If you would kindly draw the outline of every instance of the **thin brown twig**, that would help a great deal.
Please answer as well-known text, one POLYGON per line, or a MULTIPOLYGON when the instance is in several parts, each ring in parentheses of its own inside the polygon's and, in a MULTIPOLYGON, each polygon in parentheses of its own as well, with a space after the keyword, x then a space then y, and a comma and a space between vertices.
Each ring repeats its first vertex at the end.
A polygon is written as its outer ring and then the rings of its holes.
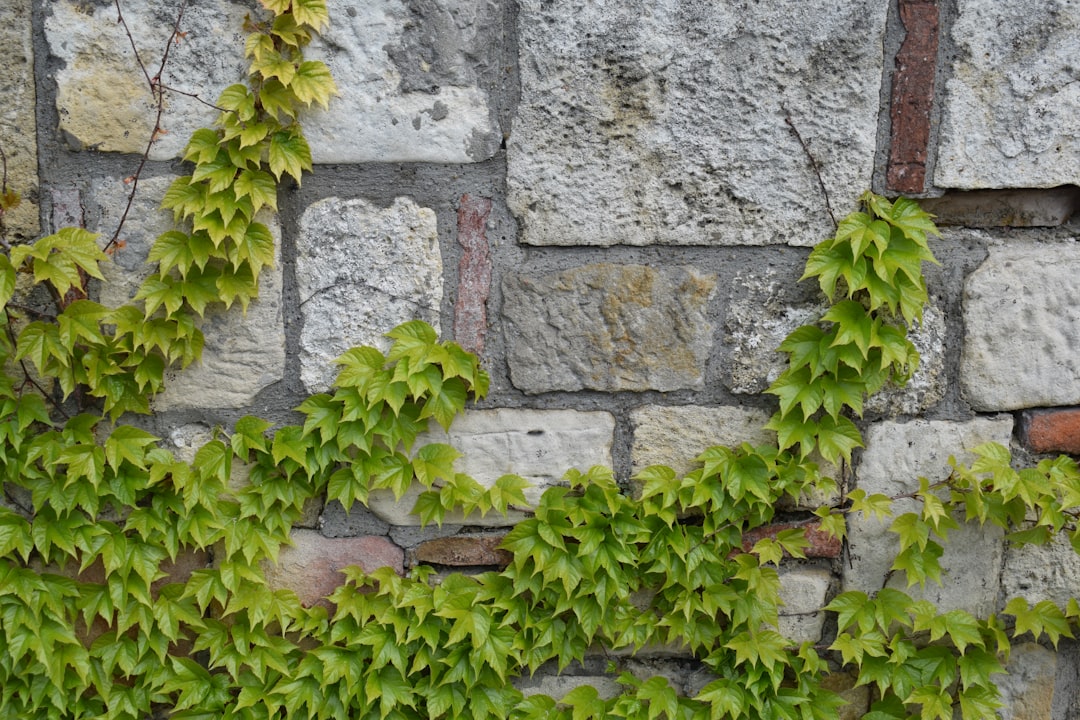
POLYGON ((0 170, 3 170, 0 174, 0 243, 6 251, 11 251, 11 246, 7 239, 7 229, 4 220, 5 210, 2 199, 8 192, 8 175, 7 158, 2 146, 0 144, 0 170))
POLYGON ((834 228, 838 228, 838 223, 834 214, 828 192, 824 182, 819 163, 816 158, 811 152, 808 145, 797 128, 792 119, 790 114, 784 109, 785 116, 784 120, 799 143, 808 159, 816 177, 825 202, 826 210, 833 224, 834 228))
POLYGON ((156 106, 155 122, 144 152, 136 169, 131 178, 132 185, 124 211, 116 229, 103 249, 107 251, 118 244, 120 234, 134 202, 141 174, 148 160, 152 148, 162 131, 161 122, 164 112, 164 98, 165 86, 162 79, 173 43, 180 33, 180 25, 189 0, 182 0, 172 30, 167 41, 156 75, 151 76, 140 56, 133 37, 123 15, 119 0, 113 0, 118 14, 118 23, 123 26, 134 53, 136 61, 148 83, 150 91, 154 98, 156 106))

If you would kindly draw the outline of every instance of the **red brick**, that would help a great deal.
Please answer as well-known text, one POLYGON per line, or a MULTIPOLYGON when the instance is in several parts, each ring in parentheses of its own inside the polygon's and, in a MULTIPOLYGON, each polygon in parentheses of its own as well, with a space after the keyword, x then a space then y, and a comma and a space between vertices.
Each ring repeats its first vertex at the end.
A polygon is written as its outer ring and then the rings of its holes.
POLYGON ((505 567, 512 561, 513 557, 511 553, 498 547, 504 538, 504 535, 486 535, 482 536, 456 536, 436 539, 420 544, 413 553, 414 562, 460 567, 465 566, 482 566, 493 565, 505 567))
POLYGON ((1050 409, 1028 410, 1023 413, 1021 425, 1024 445, 1034 453, 1063 453, 1080 455, 1080 408, 1069 409, 1050 409))
POLYGON ((348 538, 326 538, 316 531, 295 529, 292 534, 293 546, 282 548, 277 565, 267 563, 265 567, 267 581, 273 588, 287 588, 293 590, 305 605, 326 604, 325 600, 345 579, 341 571, 348 566, 358 566, 366 572, 372 572, 382 567, 389 567, 399 574, 404 572, 404 551, 384 536, 367 536, 348 538))
POLYGON ((886 181, 889 189, 900 192, 919 193, 925 189, 926 164, 929 144, 931 116, 933 105, 939 29, 939 13, 936 0, 899 0, 900 15, 906 34, 895 60, 896 68, 893 78, 890 112, 892 131, 886 181))
POLYGON ((454 338, 463 348, 479 355, 483 349, 487 326, 486 304, 490 291, 492 268, 489 244, 486 237, 486 225, 492 206, 491 199, 462 195, 458 211, 458 225, 457 240, 464 251, 459 263, 458 293, 455 307, 454 338))
POLYGON ((836 558, 840 556, 842 549, 841 541, 822 530, 820 523, 814 522, 802 524, 794 523, 781 523, 764 526, 747 532, 743 537, 743 551, 749 551, 756 542, 764 538, 775 539, 780 532, 791 529, 800 528, 805 531, 805 537, 810 545, 803 550, 807 558, 836 558))

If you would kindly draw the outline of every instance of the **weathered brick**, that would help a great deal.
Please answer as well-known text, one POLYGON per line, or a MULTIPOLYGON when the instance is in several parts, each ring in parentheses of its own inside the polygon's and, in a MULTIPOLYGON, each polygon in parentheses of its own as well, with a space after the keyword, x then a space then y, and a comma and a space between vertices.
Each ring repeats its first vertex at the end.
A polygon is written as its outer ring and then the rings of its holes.
POLYGON ((505 567, 513 560, 513 554, 498 547, 506 536, 502 535, 471 535, 440 538, 422 543, 413 551, 412 558, 415 563, 431 564, 462 567, 495 565, 505 567))
POLYGON ((1024 445, 1034 453, 1057 453, 1080 454, 1080 408, 1069 409, 1041 409, 1023 411, 1021 418, 1021 432, 1024 445))
POLYGON ((458 269, 458 283, 454 322, 454 339, 465 349, 478 355, 482 354, 487 327, 486 305, 490 291, 492 272, 492 264, 489 245, 486 236, 486 226, 493 202, 487 198, 464 195, 460 201, 457 217, 457 241, 463 250, 458 269))
POLYGON ((937 0, 899 0, 900 15, 906 34, 896 58, 896 71, 893 78, 890 112, 892 131, 890 154, 887 172, 887 184, 890 190, 909 193, 921 193, 924 189, 930 130, 931 111, 933 106, 939 22, 937 0))
POLYGON ((287 588, 294 591, 307 607, 322 602, 345 580, 341 570, 350 566, 358 566, 366 572, 372 572, 382 567, 389 567, 400 574, 404 568, 404 551, 383 536, 372 536, 330 539, 312 530, 294 530, 292 534, 292 546, 282 547, 277 564, 266 562, 264 567, 268 583, 275 588, 287 588))
POLYGON ((744 534, 743 539, 743 551, 749 551, 755 543, 764 538, 775 539, 780 532, 791 529, 800 528, 804 530, 805 537, 810 545, 803 550, 807 558, 838 558, 842 550, 842 542, 823 530, 819 522, 815 521, 808 523, 777 523, 756 528, 744 534))

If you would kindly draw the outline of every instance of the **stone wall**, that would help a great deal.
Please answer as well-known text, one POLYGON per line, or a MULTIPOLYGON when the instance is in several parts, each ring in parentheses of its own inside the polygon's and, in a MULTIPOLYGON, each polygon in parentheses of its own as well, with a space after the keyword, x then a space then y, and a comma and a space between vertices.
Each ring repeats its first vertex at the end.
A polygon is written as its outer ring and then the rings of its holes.
MULTIPOLYGON (((149 427, 181 449, 249 412, 286 423, 305 394, 328 387, 333 357, 353 344, 382 344, 381 332, 417 316, 480 355, 493 380, 489 398, 451 430, 451 440, 466 453, 461 469, 490 481, 512 469, 545 488, 567 468, 610 463, 623 481, 637 468, 660 461, 682 469, 707 445, 759 439, 772 402, 758 394, 782 367, 774 346, 821 309, 814 288, 797 284, 806 253, 865 190, 922 197, 945 228, 929 278, 932 305, 916 338, 925 363, 909 387, 874 401, 862 424, 867 443, 851 473, 871 491, 906 491, 916 477, 945 473, 946 459, 988 439, 1011 444, 1019 455, 1080 450, 1080 247, 1068 218, 1080 200, 1080 8, 1068 0, 860 0, 750 1, 328 0, 335 21, 311 53, 328 62, 342 95, 306 121, 317 171, 281 192, 274 228, 280 239, 280 262, 262 278, 262 295, 243 318, 237 309, 208 318, 203 364, 173 377, 149 427)), ((112 3, 102 0, 7 0, 0 9, 0 137, 11 182, 28 200, 7 222, 13 237, 28 238, 73 222, 112 235, 152 121, 150 97, 112 3)), ((475 568, 500 563, 498 520, 462 518, 439 529, 420 528, 406 506, 375 496, 369 510, 313 507, 281 571, 316 601, 346 564, 475 568)), ((1080 594, 1080 563, 1068 549, 1015 550, 991 533, 974 533, 958 545, 978 553, 949 559, 945 586, 927 595, 948 606, 995 612, 1008 592, 1038 599, 1080 594)), ((810 560, 784 566, 785 633, 816 640, 827 630, 814 610, 840 589, 880 586, 885 545, 880 526, 857 524, 845 550, 824 542, 810 560)), ((163 82, 209 100, 242 73, 241 20, 254 4, 237 0, 191 0, 163 82)), ((189 132, 212 121, 214 111, 190 95, 172 94, 111 274, 116 299, 133 289, 149 245, 170 219, 155 208, 189 132)), ((1056 653, 1032 644, 1015 651, 1004 687, 1007 718, 1076 719, 1080 654, 1069 644, 1056 653)), ((143 60, 156 68, 178 1, 121 3, 143 60)), ((522 687, 557 695, 584 681, 610 687, 599 662, 560 678, 534 677, 522 687)), ((681 672, 675 660, 641 658, 647 672, 681 672)))

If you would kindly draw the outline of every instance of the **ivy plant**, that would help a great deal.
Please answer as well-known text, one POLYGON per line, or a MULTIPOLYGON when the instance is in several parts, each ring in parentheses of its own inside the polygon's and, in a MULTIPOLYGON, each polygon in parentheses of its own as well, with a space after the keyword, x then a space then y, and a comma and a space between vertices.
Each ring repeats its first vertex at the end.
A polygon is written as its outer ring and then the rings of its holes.
MULTIPOLYGON (((328 102, 335 88, 324 65, 303 58, 303 48, 330 17, 323 0, 261 0, 267 17, 248 21, 249 77, 223 91, 217 126, 195 132, 184 153, 193 173, 174 182, 163 200, 178 222, 150 251, 156 269, 129 305, 108 309, 89 298, 106 256, 92 233, 74 227, 0 254, 0 307, 8 332, 0 340, 0 474, 7 503, 0 507, 0 706, 7 716, 33 718, 371 718, 397 720, 455 718, 692 720, 836 718, 844 701, 827 687, 830 674, 847 669, 872 693, 867 720, 986 718, 1001 704, 993 681, 1016 638, 1072 638, 1080 606, 1010 600, 999 615, 980 619, 962 610, 943 611, 896 588, 838 594, 822 609, 835 617, 836 634, 826 642, 794 644, 779 632, 779 563, 803 556, 810 521, 842 538, 851 512, 889 519, 901 546, 892 569, 911 586, 941 580, 940 558, 950 530, 963 521, 1001 526, 1012 543, 1047 543, 1064 534, 1080 549, 1080 469, 1066 457, 1015 470, 1008 449, 988 443, 940 483, 918 482, 919 511, 893 515, 894 498, 853 490, 796 527, 750 544, 747 533, 773 521, 778 505, 836 485, 814 461, 846 464, 862 442, 858 421, 867 395, 912 376, 920 359, 907 334, 928 299, 921 265, 931 261, 932 219, 912 201, 864 194, 861 207, 810 253, 804 279, 816 279, 831 305, 818 321, 794 330, 781 345, 789 365, 767 391, 777 398, 774 445, 708 448, 685 476, 661 465, 643 469, 629 492, 605 467, 570 470, 505 537, 508 566, 479 574, 345 570, 341 586, 313 607, 265 579, 310 498, 328 497, 350 508, 383 491, 401 497, 416 483, 422 488, 414 510, 423 523, 527 507, 524 479, 507 474, 489 487, 456 470, 453 446, 419 442, 431 422, 444 427, 489 388, 477 358, 417 320, 392 329, 388 353, 361 346, 342 355, 335 386, 298 406, 300 423, 274 428, 267 420, 246 416, 198 449, 192 464, 178 459, 150 434, 116 418, 148 409, 168 367, 192 362, 204 344, 197 320, 212 306, 245 306, 257 297, 259 272, 274 261, 273 239, 258 213, 276 209, 276 183, 311 168, 310 152, 297 121, 302 108, 328 102), (513 679, 549 668, 559 671, 605 652, 621 692, 611 695, 584 685, 559 698, 521 693, 513 679), (708 673, 708 682, 691 694, 662 676, 636 677, 625 658, 658 646, 678 649, 708 673), (57 312, 50 314, 20 289, 19 274, 47 292, 57 312), (185 558, 197 560, 191 572, 172 572, 185 558)), ((19 202, 4 181, 0 211, 19 202)))

